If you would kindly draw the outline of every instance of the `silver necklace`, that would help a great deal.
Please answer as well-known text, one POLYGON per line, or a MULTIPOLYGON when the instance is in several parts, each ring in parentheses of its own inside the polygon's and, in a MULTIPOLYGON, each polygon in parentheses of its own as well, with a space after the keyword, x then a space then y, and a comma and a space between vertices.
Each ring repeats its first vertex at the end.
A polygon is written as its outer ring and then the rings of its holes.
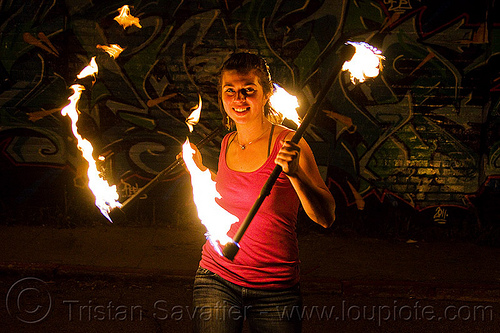
MULTIPOLYGON (((255 139, 251 141, 246 144, 240 144, 239 139, 237 139, 237 142, 239 146, 242 149, 240 150, 245 150, 247 146, 248 146, 262 137, 267 131, 267 128, 260 136, 255 139)), ((235 135, 238 136, 238 133, 235 135)))

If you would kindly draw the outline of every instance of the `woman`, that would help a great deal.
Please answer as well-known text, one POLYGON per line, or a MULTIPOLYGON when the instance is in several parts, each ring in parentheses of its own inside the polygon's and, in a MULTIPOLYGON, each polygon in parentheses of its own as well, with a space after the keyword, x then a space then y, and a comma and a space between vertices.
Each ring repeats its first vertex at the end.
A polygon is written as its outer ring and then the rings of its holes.
MULTIPOLYGON (((222 198, 218 203, 230 213, 238 217, 240 221, 232 225, 228 235, 233 237, 258 196, 260 191, 276 164, 280 165, 283 171, 240 241, 240 249, 233 261, 219 255, 209 242, 204 245, 200 265, 195 278, 193 303, 196 311, 195 332, 241 332, 244 320, 248 321, 251 332, 299 332, 301 328, 300 316, 301 298, 299 287, 299 263, 296 230, 297 215, 300 204, 311 219, 326 228, 334 222, 335 202, 320 175, 311 150, 303 138, 298 144, 289 142, 294 132, 278 124, 281 119, 269 105, 269 99, 273 91, 273 86, 266 61, 259 56, 247 53, 235 53, 225 62, 221 71, 219 86, 219 97, 224 124, 237 130, 226 135, 222 142, 217 175, 213 175, 222 198)), ((195 160, 200 168, 204 170, 200 153, 196 151, 195 160)))

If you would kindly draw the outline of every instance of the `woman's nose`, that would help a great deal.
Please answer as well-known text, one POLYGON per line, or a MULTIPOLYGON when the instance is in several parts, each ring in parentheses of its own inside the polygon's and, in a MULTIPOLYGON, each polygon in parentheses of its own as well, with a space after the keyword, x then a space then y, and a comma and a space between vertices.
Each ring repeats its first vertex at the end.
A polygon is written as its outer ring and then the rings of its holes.
POLYGON ((246 96, 243 90, 238 90, 235 96, 235 99, 238 100, 245 100, 246 96))

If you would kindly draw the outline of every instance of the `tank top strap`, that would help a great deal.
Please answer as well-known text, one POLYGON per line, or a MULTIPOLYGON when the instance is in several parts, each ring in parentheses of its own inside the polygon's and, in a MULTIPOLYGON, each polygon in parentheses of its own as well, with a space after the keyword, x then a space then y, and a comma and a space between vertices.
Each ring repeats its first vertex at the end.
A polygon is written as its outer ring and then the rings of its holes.
POLYGON ((273 153, 279 151, 282 145, 280 143, 287 135, 293 132, 292 130, 286 128, 281 132, 279 133, 277 138, 276 139, 273 149, 273 153))
POLYGON ((225 135, 221 143, 221 148, 220 153, 222 157, 223 155, 225 159, 227 149, 234 139, 236 135, 236 130, 225 135))
POLYGON ((274 126, 275 126, 273 123, 271 129, 268 142, 268 146, 267 157, 269 157, 271 152, 272 138, 273 138, 274 126))

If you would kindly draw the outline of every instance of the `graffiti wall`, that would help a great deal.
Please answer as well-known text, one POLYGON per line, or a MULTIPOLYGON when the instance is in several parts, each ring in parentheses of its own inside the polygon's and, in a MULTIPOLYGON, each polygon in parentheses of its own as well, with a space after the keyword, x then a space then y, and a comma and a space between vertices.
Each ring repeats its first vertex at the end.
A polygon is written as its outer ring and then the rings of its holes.
MULTIPOLYGON (((2 219, 7 223, 44 223, 53 219, 65 225, 96 219, 99 214, 87 185, 87 164, 78 150, 69 120, 60 112, 68 103, 71 84, 78 83, 85 87, 79 102, 78 132, 93 144, 95 157, 102 156, 98 166, 108 181, 116 185, 122 203, 173 163, 187 135, 197 143, 220 126, 217 96, 217 73, 224 59, 233 51, 244 50, 260 54, 268 60, 274 80, 299 98, 303 114, 321 91, 328 92, 321 109, 306 134, 327 183, 338 203, 338 224, 364 232, 418 238, 427 230, 451 236, 458 234, 493 239, 499 223, 500 160, 499 115, 499 10, 492 0, 465 1, 393 0, 194 1, 190 0, 126 1, 46 0, 25 2, 9 1, 0 2, 0 161, 2 188, 2 219), (365 41, 381 50, 385 58, 381 75, 355 86, 346 73, 331 73, 345 41, 365 41), (197 104, 200 96, 203 107, 200 121, 191 135, 184 121, 197 104), (116 18, 125 4, 138 23, 124 27, 116 18), (98 74, 82 79, 76 76, 94 57, 99 69, 98 74), (117 44, 123 51, 113 56, 106 49, 117 44), (330 86, 324 85, 333 74, 336 78, 330 86)), ((138 204, 129 214, 152 223, 177 216, 189 203, 190 183, 181 168, 168 173, 152 190, 142 194, 138 204)), ((202 147, 207 164, 215 167, 223 132, 202 147)))

